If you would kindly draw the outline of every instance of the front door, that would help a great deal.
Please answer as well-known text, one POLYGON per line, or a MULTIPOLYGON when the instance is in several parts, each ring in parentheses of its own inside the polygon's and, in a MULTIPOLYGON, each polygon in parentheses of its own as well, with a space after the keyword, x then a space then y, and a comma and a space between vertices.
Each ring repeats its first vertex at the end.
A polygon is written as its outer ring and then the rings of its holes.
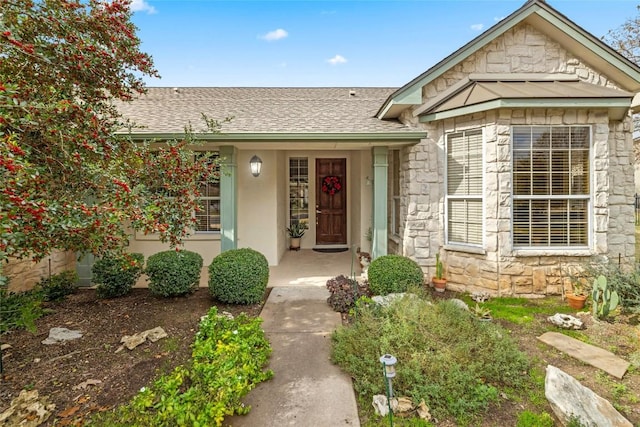
POLYGON ((342 158, 317 158, 316 163, 316 244, 320 245, 335 244, 347 244, 346 231, 347 227, 346 214, 346 192, 347 188, 346 175, 346 159, 342 158))

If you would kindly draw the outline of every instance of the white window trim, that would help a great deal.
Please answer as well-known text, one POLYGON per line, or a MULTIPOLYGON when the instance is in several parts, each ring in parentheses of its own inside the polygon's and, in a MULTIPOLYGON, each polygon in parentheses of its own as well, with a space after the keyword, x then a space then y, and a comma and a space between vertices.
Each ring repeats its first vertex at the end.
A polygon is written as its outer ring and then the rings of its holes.
MULTIPOLYGON (((222 224, 220 224, 220 230, 197 230, 197 223, 192 227, 193 235, 208 236, 216 235, 220 235, 222 230, 222 224)), ((222 210, 221 188, 220 181, 218 181, 219 191, 217 196, 200 196, 195 199, 199 202, 197 203, 213 200, 219 201, 220 205, 220 214, 222 210)), ((219 150, 204 151, 206 150, 201 150, 196 152, 195 150, 194 155, 198 156, 198 153, 216 153, 219 159, 219 150)), ((196 212, 193 212, 194 219, 196 216, 196 212)))
POLYGON ((514 254, 520 256, 542 256, 546 255, 567 256, 588 256, 594 254, 595 241, 594 212, 595 182, 595 172, 594 133, 592 124, 575 124, 549 125, 519 124, 510 126, 510 137, 511 187, 511 210, 510 243, 514 254), (518 246, 514 245, 514 235, 513 231, 514 215, 514 201, 519 199, 522 200, 529 200, 537 198, 544 200, 549 200, 549 196, 518 196, 514 195, 514 171, 513 162, 514 158, 513 127, 538 127, 541 126, 554 128, 567 127, 589 127, 589 186, 590 190, 588 196, 568 196, 558 197, 563 199, 572 198, 583 200, 587 200, 587 233, 588 241, 587 245, 573 246, 518 246))
MULTIPOLYGON (((481 158, 483 190, 480 195, 482 211, 482 217, 486 219, 485 211, 486 191, 485 193, 486 173, 485 161, 486 137, 485 126, 481 126, 455 130, 444 134, 444 196, 443 200, 444 206, 444 224, 443 222, 445 248, 452 248, 456 250, 465 251, 466 248, 472 253, 476 253, 483 252, 485 247, 485 233, 486 225, 483 219, 481 226, 481 244, 474 244, 459 242, 450 242, 449 237, 449 217, 448 170, 448 140, 449 136, 458 133, 465 132, 481 131, 481 146, 482 160, 481 158)), ((456 198, 461 198, 461 196, 457 196, 456 198)))

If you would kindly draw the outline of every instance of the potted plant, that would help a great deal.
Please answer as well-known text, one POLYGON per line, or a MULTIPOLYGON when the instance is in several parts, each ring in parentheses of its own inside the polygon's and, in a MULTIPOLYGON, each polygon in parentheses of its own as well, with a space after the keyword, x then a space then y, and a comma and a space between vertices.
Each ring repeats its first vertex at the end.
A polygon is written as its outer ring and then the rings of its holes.
POLYGON ((444 268, 443 264, 440 260, 440 255, 438 252, 436 255, 436 266, 435 276, 432 277, 432 283, 434 287, 437 292, 443 292, 445 291, 447 279, 444 276, 444 268))
POLYGON ((308 228, 307 224, 304 222, 296 222, 286 229, 290 238, 290 250, 300 250, 300 241, 303 236, 308 228))
POLYGON ((568 304, 571 308, 578 309, 578 310, 584 308, 588 294, 588 291, 583 281, 579 278, 572 281, 572 292, 566 294, 568 304))

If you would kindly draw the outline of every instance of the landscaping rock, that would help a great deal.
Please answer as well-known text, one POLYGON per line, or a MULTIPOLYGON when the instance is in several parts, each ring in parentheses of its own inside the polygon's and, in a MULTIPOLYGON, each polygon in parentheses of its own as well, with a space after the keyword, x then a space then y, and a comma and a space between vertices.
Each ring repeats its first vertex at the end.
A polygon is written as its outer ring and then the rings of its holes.
MULTIPOLYGON (((161 327, 157 327, 140 333, 135 334, 131 336, 126 335, 122 337, 120 342, 124 344, 127 349, 132 350, 147 340, 154 342, 158 341, 159 339, 164 338, 168 336, 166 332, 161 327)), ((121 348, 117 350, 118 352, 121 348)))
POLYGON ((551 405, 552 409, 563 425, 567 424, 572 417, 577 417, 582 425, 604 427, 632 427, 631 423, 625 418, 606 400, 596 394, 588 388, 581 385, 579 381, 554 366, 548 365, 546 370, 545 387, 545 395, 551 405))
POLYGON ((415 408, 410 398, 406 397, 398 397, 395 406, 392 397, 392 408, 395 414, 397 414, 400 416, 408 416, 412 412, 413 412, 415 408))
POLYGON ((0 346, 0 351, 8 350, 9 349, 13 347, 9 344, 3 344, 1 345, 0 346))
POLYGON ((463 301, 459 299, 453 298, 449 300, 449 301, 454 304, 458 307, 463 310, 469 311, 469 308, 467 304, 463 301))
POLYGON ((0 426, 36 427, 47 421, 55 409, 55 405, 48 402, 46 398, 40 398, 37 390, 26 391, 22 390, 17 398, 13 399, 9 408, 0 414, 0 426))
MULTIPOLYGON (((421 419, 431 420, 431 415, 427 406, 423 400, 421 400, 420 404, 416 407, 409 397, 391 397, 391 408, 393 413, 401 417, 410 417, 415 411, 421 419)), ((374 408, 375 413, 380 416, 383 417, 387 416, 389 412, 389 406, 387 398, 385 395, 374 395, 372 404, 374 408)))
MULTIPOLYGON (((374 395, 372 403, 374 410, 376 414, 383 417, 388 415, 389 411, 389 407, 387 397, 384 395, 374 395)), ((393 398, 392 401, 393 403, 393 398)))
POLYGON ((416 295, 409 293, 390 293, 390 294, 382 296, 379 295, 372 297, 373 302, 383 307, 387 307, 393 302, 404 297, 406 295, 412 298, 416 297, 416 295))
POLYGON ((471 294, 471 296, 472 300, 476 302, 481 303, 485 302, 490 299, 491 295, 486 291, 476 291, 471 294))
POLYGON ((547 318, 547 321, 559 327, 564 329, 579 330, 584 328, 584 323, 579 319, 570 315, 558 313, 547 318))
POLYGON ((71 330, 64 328, 55 327, 50 329, 49 335, 46 339, 42 341, 42 344, 49 345, 57 344, 63 342, 69 341, 81 338, 84 334, 80 331, 76 330, 71 330))
POLYGON ((102 382, 101 380, 93 379, 88 379, 77 385, 72 387, 73 391, 74 390, 82 389, 83 390, 87 388, 88 386, 101 384, 102 382))
POLYGON ((420 418, 429 421, 432 419, 429 409, 424 400, 425 399, 422 399, 417 407, 417 413, 420 418))

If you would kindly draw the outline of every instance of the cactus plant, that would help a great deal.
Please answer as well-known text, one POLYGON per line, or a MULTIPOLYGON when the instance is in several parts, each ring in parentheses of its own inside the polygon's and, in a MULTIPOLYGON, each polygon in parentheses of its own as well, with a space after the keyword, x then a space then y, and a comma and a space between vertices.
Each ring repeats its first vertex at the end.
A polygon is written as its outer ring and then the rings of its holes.
POLYGON ((606 277, 601 275, 594 280, 592 295, 593 316, 600 318, 607 317, 611 311, 617 307, 619 302, 619 297, 616 291, 612 289, 608 286, 606 277))
POLYGON ((443 277, 443 264, 440 260, 440 254, 438 253, 436 253, 436 268, 435 275, 436 279, 442 279, 443 277))

